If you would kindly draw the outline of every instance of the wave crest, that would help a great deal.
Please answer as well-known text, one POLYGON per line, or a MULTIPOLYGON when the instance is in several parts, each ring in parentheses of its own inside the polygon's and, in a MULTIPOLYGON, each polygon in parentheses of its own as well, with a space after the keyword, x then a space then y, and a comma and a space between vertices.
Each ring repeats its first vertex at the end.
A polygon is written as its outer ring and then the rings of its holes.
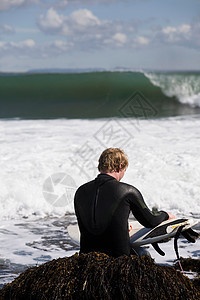
POLYGON ((198 73, 163 73, 155 73, 151 72, 149 73, 145 73, 146 77, 148 77, 152 83, 156 86, 160 87, 162 91, 165 95, 169 97, 173 97, 175 96, 181 103, 190 105, 193 107, 200 107, 200 74, 198 73))

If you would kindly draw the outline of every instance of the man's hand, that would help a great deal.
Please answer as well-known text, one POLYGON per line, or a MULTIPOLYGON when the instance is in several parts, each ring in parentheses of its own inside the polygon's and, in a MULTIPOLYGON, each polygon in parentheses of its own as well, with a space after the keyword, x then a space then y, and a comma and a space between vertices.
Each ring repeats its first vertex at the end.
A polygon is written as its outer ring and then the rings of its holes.
POLYGON ((167 212, 167 213, 169 217, 169 221, 171 219, 175 219, 177 217, 175 216, 169 212, 167 212))

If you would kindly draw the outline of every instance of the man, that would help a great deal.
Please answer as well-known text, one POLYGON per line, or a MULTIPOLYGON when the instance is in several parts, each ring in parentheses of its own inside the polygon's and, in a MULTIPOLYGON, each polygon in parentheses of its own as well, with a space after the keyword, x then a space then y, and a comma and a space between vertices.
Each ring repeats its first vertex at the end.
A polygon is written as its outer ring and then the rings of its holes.
POLYGON ((130 256, 131 250, 128 226, 128 219, 131 210, 137 220, 145 227, 154 227, 164 221, 175 217, 169 213, 162 211, 154 213, 147 207, 140 192, 134 187, 128 184, 120 182, 128 166, 128 160, 124 152, 118 148, 109 148, 104 150, 99 159, 98 169, 100 173, 95 179, 79 187, 75 194, 74 205, 80 231, 80 253, 88 253, 94 251, 102 252, 115 257, 125 254, 130 256))

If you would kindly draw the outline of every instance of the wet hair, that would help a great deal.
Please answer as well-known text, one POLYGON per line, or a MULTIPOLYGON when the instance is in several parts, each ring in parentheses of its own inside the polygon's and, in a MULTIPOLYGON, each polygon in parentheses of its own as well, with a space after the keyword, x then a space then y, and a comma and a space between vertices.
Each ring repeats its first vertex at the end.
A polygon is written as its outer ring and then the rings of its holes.
POLYGON ((98 169, 101 173, 103 173, 115 171, 122 170, 128 167, 128 159, 124 151, 119 148, 107 148, 109 149, 104 150, 100 156, 99 160, 98 169))

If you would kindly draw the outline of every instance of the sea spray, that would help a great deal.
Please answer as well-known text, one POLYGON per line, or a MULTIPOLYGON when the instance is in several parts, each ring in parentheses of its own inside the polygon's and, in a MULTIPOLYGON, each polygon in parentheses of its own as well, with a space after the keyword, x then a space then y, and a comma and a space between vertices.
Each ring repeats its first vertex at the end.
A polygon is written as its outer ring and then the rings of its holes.
POLYGON ((129 157, 129 167, 123 180, 137 187, 142 193, 146 202, 149 207, 157 206, 161 209, 172 211, 176 214, 196 215, 200 211, 199 196, 200 192, 199 179, 200 162, 199 153, 200 149, 199 136, 200 118, 196 117, 153 120, 114 120, 110 119, 98 120, 1 120, 0 123, 5 135, 0 148, 1 162, 1 189, 0 200, 1 206, 0 219, 29 217, 62 216, 66 213, 74 213, 72 192, 70 200, 64 206, 56 207, 44 197, 44 184, 47 179, 55 174, 63 173, 72 177, 74 181, 74 192, 78 186, 94 178, 98 173, 97 167, 98 157, 105 148, 111 146, 122 147, 129 157), (109 131, 109 135, 105 135, 105 128, 109 131))
POLYGON ((190 105, 194 107, 200 107, 200 73, 198 72, 194 73, 190 72, 181 72, 177 73, 175 72, 171 73, 165 72, 167 73, 146 72, 145 74, 150 80, 154 85, 159 87, 162 89, 163 93, 169 97, 176 97, 178 101, 182 102, 181 103, 190 105))

